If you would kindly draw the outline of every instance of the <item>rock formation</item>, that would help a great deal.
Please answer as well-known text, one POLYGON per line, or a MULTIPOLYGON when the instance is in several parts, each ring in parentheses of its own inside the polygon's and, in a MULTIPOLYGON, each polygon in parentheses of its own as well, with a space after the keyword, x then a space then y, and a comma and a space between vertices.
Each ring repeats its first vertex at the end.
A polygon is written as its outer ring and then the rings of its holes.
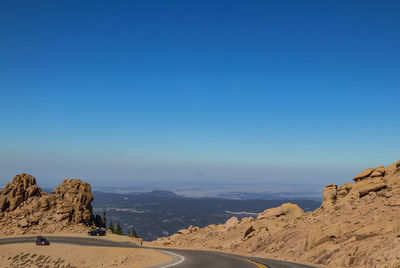
POLYGON ((400 160, 386 168, 382 166, 368 169, 353 178, 354 183, 347 183, 341 186, 331 184, 325 187, 323 193, 323 202, 321 207, 312 212, 303 212, 298 206, 288 203, 276 208, 267 209, 256 218, 244 218, 240 221, 235 218, 228 220, 226 224, 212 225, 202 228, 191 227, 187 230, 182 230, 177 234, 151 242, 152 245, 171 247, 181 247, 197 249, 210 249, 239 254, 324 265, 328 267, 400 267, 400 160))
POLYGON ((63 231, 76 232, 85 231, 93 222, 94 217, 92 213, 92 208, 90 204, 93 199, 90 185, 77 179, 65 180, 50 194, 42 191, 36 184, 36 179, 30 175, 23 173, 22 174, 14 176, 13 181, 7 184, 0 192, 0 235, 6 235, 49 232, 63 231))

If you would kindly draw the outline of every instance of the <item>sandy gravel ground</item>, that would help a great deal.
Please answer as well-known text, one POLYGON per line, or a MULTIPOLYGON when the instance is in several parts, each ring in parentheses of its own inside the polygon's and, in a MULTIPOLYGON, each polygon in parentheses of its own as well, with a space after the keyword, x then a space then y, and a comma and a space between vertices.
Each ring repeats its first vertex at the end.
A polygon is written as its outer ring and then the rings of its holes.
MULTIPOLYGON (((171 257, 155 250, 136 248, 115 248, 86 246, 72 245, 57 243, 53 243, 49 246, 37 246, 33 243, 24 243, 22 244, 0 245, 0 267, 28 267, 54 268, 59 267, 70 268, 74 267, 79 268, 112 267, 129 267, 136 268, 154 266, 171 261, 171 257)), ((117 235, 111 235, 100 238, 94 237, 94 239, 104 239, 116 241, 130 241, 135 242, 140 245, 140 241, 136 241, 131 238, 117 235)), ((75 236, 82 237, 86 234, 72 234, 58 233, 56 234, 43 234, 43 236, 48 237, 50 241, 52 235, 63 236, 75 236)))

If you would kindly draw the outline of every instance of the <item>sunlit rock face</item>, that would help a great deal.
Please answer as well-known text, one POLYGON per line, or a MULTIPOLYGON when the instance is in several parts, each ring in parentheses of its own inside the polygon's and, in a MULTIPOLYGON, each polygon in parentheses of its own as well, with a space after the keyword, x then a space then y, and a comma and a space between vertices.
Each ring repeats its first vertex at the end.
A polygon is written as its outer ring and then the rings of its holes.
POLYGON ((92 208, 90 204, 93 199, 90 185, 77 179, 65 180, 50 194, 44 192, 38 186, 34 177, 28 174, 22 173, 22 174, 14 176, 13 181, 7 184, 0 192, 0 234, 5 235, 48 232, 63 231, 75 232, 86 230, 93 222, 92 208))

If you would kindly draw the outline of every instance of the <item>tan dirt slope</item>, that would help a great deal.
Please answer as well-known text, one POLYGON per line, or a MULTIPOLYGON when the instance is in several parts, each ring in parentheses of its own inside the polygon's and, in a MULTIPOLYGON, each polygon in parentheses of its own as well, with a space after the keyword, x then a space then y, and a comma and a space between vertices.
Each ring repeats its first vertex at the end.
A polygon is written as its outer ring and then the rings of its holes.
POLYGON ((87 247, 54 243, 49 246, 37 246, 33 243, 25 243, 23 244, 0 245, 0 267, 19 268, 36 268, 40 267, 57 268, 95 268, 104 267, 127 268, 139 268, 153 266, 168 262, 173 258, 155 250, 138 248, 120 248, 98 247, 89 246, 87 247))
POLYGON ((245 218, 240 221, 234 217, 228 220, 225 224, 217 225, 212 225, 202 228, 192 226, 169 237, 159 239, 149 244, 170 247, 175 247, 216 250, 240 254, 317 264, 329 267, 400 267, 400 160, 386 168, 382 166, 365 170, 354 178, 354 183, 347 183, 341 186, 331 184, 324 188, 322 206, 314 211, 305 213, 297 205, 288 203, 276 208, 267 209, 256 218, 245 218))

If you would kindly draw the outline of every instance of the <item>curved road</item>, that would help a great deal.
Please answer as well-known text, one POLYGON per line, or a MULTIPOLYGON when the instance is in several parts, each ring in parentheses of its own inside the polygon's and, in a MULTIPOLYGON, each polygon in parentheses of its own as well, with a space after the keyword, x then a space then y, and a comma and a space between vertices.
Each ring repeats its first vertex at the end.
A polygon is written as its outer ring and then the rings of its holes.
MULTIPOLYGON (((266 268, 304 268, 317 267, 307 265, 260 258, 247 257, 210 251, 170 249, 152 248, 161 251, 172 256, 173 260, 169 263, 158 266, 156 267, 163 268, 171 267, 178 268, 203 268, 207 267, 218 268, 228 267, 241 268, 266 268)), ((124 247, 138 248, 137 244, 130 242, 119 242, 107 240, 96 237, 75 237, 53 236, 49 236, 48 239, 50 243, 55 242, 59 243, 74 244, 86 246, 124 247)), ((0 245, 19 243, 34 243, 36 239, 36 236, 24 236, 26 237, 6 238, 0 238, 0 245)))

